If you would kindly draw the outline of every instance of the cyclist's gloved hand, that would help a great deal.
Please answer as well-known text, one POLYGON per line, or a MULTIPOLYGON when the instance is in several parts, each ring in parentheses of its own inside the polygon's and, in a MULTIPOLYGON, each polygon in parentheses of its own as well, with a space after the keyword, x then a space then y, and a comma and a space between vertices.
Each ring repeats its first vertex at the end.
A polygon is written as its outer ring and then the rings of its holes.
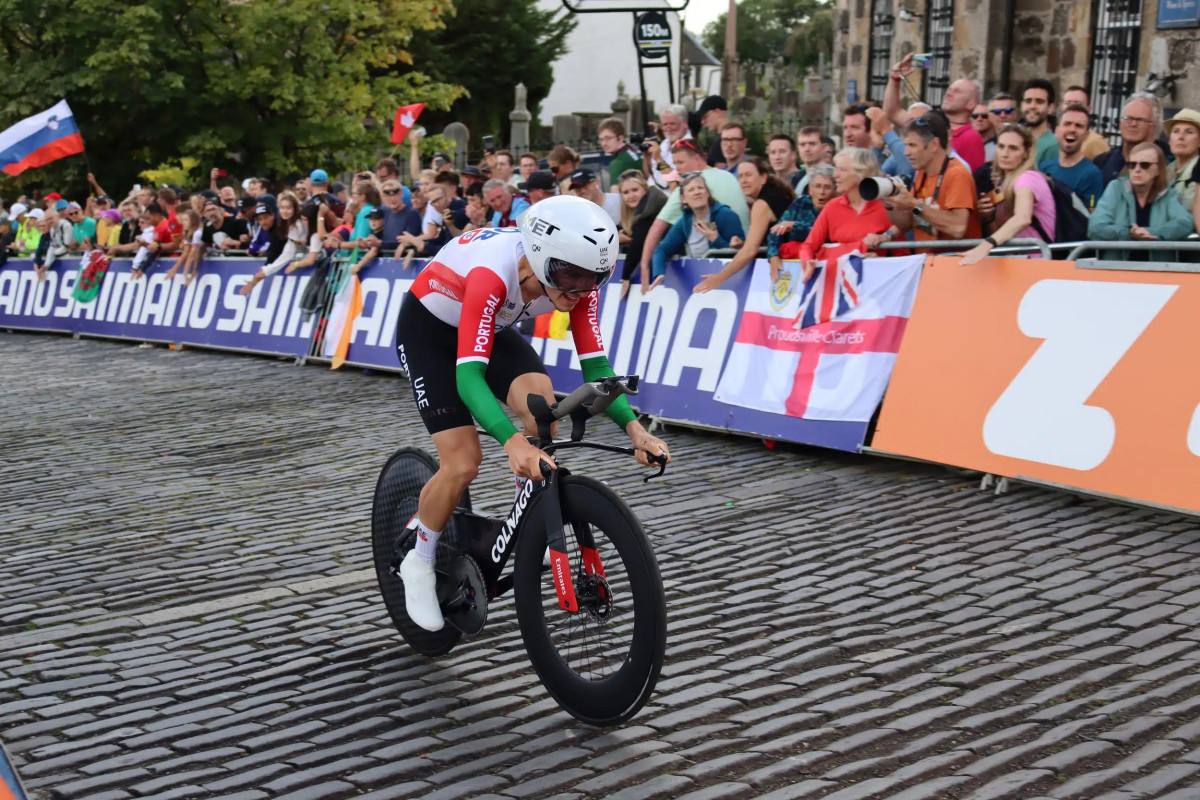
POLYGON ((670 464, 670 456, 669 449, 666 443, 646 431, 637 421, 630 423, 627 429, 633 446, 637 451, 635 455, 637 461, 645 466, 657 467, 658 463, 651 461, 650 456, 665 456, 670 464))
POLYGON ((543 480, 540 463, 545 462, 554 470, 556 467, 551 457, 533 445, 522 435, 518 433, 510 437, 505 444, 504 448, 508 455, 509 466, 516 476, 520 478, 543 480))

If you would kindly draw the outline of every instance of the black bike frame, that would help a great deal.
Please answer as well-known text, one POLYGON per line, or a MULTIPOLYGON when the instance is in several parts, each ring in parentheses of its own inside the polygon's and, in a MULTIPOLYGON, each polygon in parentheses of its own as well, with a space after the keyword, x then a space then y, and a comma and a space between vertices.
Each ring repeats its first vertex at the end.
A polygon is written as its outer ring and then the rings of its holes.
MULTIPOLYGON (((460 548, 475 560, 483 576, 490 598, 497 598, 512 587, 512 575, 501 576, 513 552, 528 508, 535 496, 550 492, 542 501, 552 504, 545 510, 548 520, 547 543, 552 551, 565 552, 565 536, 562 525, 561 500, 562 479, 571 473, 565 467, 558 467, 543 481, 526 480, 508 515, 500 519, 464 510, 455 511, 454 517, 460 539, 460 548)), ((573 525, 586 572, 604 574, 590 528, 585 525, 573 525)), ((635 454, 633 448, 579 441, 554 443, 544 446, 544 451, 552 455, 557 449, 582 447, 629 455, 635 454)), ((570 577, 568 573, 565 577, 569 583, 570 577)), ((571 590, 570 599, 575 600, 571 590)))

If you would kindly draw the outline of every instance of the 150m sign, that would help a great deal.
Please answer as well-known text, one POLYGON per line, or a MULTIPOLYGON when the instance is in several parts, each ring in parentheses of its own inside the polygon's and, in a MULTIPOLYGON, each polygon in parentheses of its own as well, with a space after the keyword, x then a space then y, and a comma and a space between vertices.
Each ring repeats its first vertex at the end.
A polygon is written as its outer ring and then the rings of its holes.
POLYGON ((673 41, 672 31, 669 20, 665 12, 661 11, 648 11, 635 16, 634 37, 635 44, 642 58, 649 59, 657 59, 667 56, 673 41))

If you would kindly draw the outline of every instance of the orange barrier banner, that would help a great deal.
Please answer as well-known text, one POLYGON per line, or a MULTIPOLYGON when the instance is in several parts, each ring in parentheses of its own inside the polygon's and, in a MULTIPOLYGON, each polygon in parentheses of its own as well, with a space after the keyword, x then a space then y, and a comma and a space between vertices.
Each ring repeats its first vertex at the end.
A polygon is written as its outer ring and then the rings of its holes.
POLYGON ((1200 511, 1200 274, 1079 269, 1071 262, 992 258, 965 268, 956 257, 931 258, 926 267, 871 446, 878 450, 1018 478, 1024 477, 1191 511, 1200 511))

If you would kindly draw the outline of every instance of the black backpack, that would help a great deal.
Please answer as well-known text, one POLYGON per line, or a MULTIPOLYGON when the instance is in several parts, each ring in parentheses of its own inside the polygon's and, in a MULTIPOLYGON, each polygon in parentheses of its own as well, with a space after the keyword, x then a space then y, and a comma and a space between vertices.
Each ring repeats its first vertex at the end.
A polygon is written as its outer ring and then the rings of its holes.
POLYGON ((1049 187, 1054 200, 1056 215, 1054 236, 1048 236, 1037 217, 1033 216, 1032 225, 1046 243, 1063 242, 1086 241, 1088 237, 1088 224, 1090 217, 1090 211, 1082 199, 1073 191, 1050 176, 1042 173, 1049 187))

